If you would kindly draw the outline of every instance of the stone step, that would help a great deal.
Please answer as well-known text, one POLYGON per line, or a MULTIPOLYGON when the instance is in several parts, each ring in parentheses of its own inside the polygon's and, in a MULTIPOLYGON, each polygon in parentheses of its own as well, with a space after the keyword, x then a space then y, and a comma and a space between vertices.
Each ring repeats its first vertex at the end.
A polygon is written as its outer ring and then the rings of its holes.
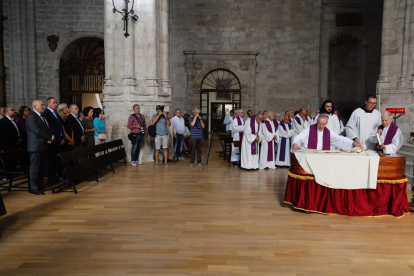
POLYGON ((400 151, 411 152, 409 153, 414 153, 414 144, 404 143, 400 150, 400 151))

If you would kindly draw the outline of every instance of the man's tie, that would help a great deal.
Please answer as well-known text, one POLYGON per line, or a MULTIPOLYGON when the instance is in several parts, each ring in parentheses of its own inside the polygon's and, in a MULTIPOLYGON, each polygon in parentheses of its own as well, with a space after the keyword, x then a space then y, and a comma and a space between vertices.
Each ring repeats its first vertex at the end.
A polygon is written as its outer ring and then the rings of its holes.
POLYGON ((49 126, 46 120, 43 115, 42 113, 40 116, 41 118, 48 128, 49 128, 49 126))

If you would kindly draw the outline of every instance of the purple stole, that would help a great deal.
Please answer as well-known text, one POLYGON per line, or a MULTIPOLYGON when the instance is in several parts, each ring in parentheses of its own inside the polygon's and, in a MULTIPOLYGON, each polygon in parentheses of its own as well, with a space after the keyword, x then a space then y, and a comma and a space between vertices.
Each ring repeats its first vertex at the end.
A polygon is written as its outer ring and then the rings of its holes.
POLYGON ((294 118, 299 125, 301 125, 301 121, 299 117, 295 116, 294 118))
MULTIPOLYGON (((250 119, 250 125, 252 132, 253 135, 259 134, 257 133, 256 134, 255 127, 256 117, 254 117, 250 119)), ((254 155, 258 154, 257 145, 257 141, 253 141, 253 143, 251 145, 251 154, 254 155)), ((260 123, 258 123, 258 132, 260 131, 260 123)))
MULTIPOLYGON (((281 161, 285 161, 286 145, 286 140, 287 138, 282 137, 281 144, 281 151, 279 156, 279 160, 281 161)), ((286 130, 286 126, 285 122, 282 121, 280 124, 284 130, 286 130)), ((292 144, 292 140, 293 139, 289 138, 290 142, 289 149, 291 148, 292 144)), ((286 131, 289 131, 292 127, 291 128, 291 123, 288 123, 288 130, 286 131)))
MULTIPOLYGON (((244 132, 239 132, 239 136, 241 142, 242 141, 244 132)), ((243 125, 242 124, 241 120, 239 116, 237 116, 238 125, 241 126, 239 125, 243 125)))
MULTIPOLYGON (((396 133, 399 127, 392 122, 389 127, 387 134, 385 138, 385 141, 383 141, 384 145, 388 145, 391 144, 392 140, 396 133)), ((376 146, 377 151, 379 151, 383 152, 383 149, 379 147, 379 146, 378 142, 376 146)), ((377 128, 383 130, 385 126, 381 125, 377 128)))
MULTIPOLYGON (((310 126, 308 141, 308 149, 317 149, 318 134, 317 133, 317 124, 310 126)), ((330 133, 329 129, 325 127, 325 128, 323 131, 323 146, 322 150, 330 150, 330 133)))
MULTIPOLYGON (((273 161, 273 153, 275 152, 274 147, 274 140, 269 142, 268 143, 268 148, 267 161, 273 161)), ((272 133, 272 130, 271 125, 269 121, 264 121, 265 124, 268 130, 268 131, 272 133)), ((276 124, 278 123, 274 121, 273 121, 275 128, 276 131, 277 129, 276 124)))
POLYGON ((289 116, 289 124, 293 123, 292 122, 291 118, 289 116))

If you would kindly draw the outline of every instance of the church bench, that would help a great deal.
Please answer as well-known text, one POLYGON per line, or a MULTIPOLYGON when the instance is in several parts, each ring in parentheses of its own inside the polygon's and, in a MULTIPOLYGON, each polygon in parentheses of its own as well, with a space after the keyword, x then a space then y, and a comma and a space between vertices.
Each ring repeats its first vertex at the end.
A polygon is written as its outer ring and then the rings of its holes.
POLYGON ((10 193, 12 189, 16 188, 18 190, 25 190, 27 189, 20 186, 26 183, 26 181, 22 182, 19 181, 24 179, 27 178, 28 190, 29 194, 31 191, 29 181, 30 154, 25 150, 15 150, 17 151, 1 152, 1 158, 3 162, 7 164, 9 169, 10 179, 6 182, 0 185, 1 189, 0 190, 6 190, 10 193), (20 182, 13 185, 13 181, 18 181, 20 182))
POLYGON ((58 188, 65 190, 73 190, 76 195, 77 191, 75 183, 95 173, 95 180, 99 183, 98 176, 98 171, 110 165, 114 174, 115 173, 113 164, 123 159, 126 167, 126 152, 121 139, 112 141, 98 145, 59 154, 61 159, 63 168, 63 183, 58 186, 53 188, 52 192, 58 188), (81 162, 75 164, 74 162, 81 159, 81 162), (101 154, 99 156, 95 157, 96 152, 101 154), (69 188, 66 184, 66 179, 69 183, 69 188))

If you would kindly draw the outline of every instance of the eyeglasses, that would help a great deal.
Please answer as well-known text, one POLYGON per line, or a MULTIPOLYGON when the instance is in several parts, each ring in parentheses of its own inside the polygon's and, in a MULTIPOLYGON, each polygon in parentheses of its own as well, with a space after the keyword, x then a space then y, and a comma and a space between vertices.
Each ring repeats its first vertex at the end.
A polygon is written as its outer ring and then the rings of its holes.
POLYGON ((376 102, 372 103, 374 102, 367 102, 367 104, 372 105, 376 105, 377 103, 376 102))
POLYGON ((15 112, 15 109, 10 109, 10 111, 15 112))

